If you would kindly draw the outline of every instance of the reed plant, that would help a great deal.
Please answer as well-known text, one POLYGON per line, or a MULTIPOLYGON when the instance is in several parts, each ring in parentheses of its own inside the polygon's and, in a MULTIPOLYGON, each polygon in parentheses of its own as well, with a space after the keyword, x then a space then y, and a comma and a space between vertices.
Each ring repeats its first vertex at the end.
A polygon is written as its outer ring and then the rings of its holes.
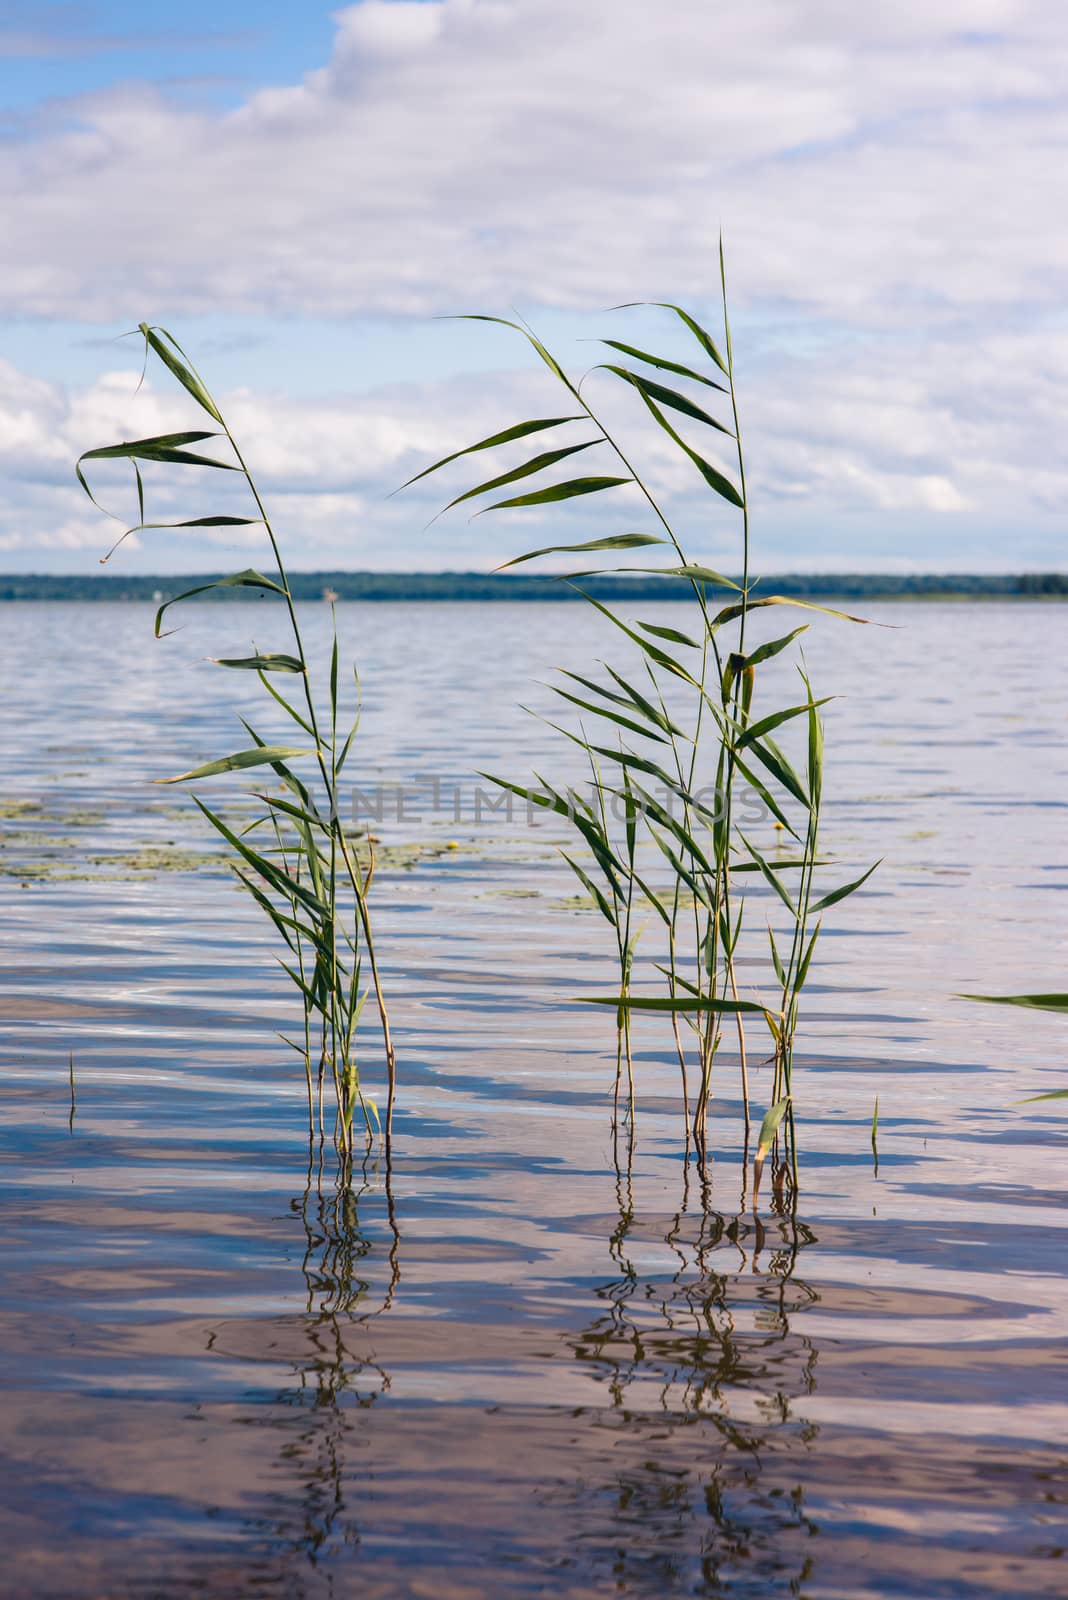
POLYGON ((356 1109, 361 1110, 367 1137, 380 1128, 389 1152, 396 1085, 396 1061, 371 922, 369 896, 375 868, 374 841, 349 834, 343 824, 342 781, 359 727, 359 680, 354 670, 350 711, 345 715, 336 617, 324 699, 318 697, 278 538, 256 482, 222 410, 180 345, 165 329, 140 324, 146 367, 154 357, 216 425, 107 445, 84 452, 75 467, 79 483, 94 505, 103 510, 86 477, 87 462, 124 461, 132 465, 138 515, 102 560, 107 561, 131 534, 157 529, 262 527, 272 562, 272 575, 249 568, 173 596, 158 608, 153 633, 161 639, 168 608, 215 589, 251 589, 274 601, 290 635, 285 650, 262 650, 253 644, 249 655, 211 659, 222 669, 256 674, 275 717, 279 711, 297 744, 271 742, 241 717, 250 744, 162 782, 185 784, 260 768, 273 774, 281 787, 257 791, 253 818, 227 819, 198 795, 193 797, 202 814, 234 853, 235 879, 266 916, 285 948, 278 961, 300 995, 304 1025, 297 1040, 282 1036, 304 1058, 310 1129, 324 1133, 324 1084, 331 1084, 334 1100, 333 1134, 344 1163, 352 1161, 356 1109), (235 475, 248 501, 247 514, 215 513, 162 522, 146 519, 145 474, 159 466, 235 475), (357 1032, 368 996, 373 994, 388 1082, 385 1118, 364 1090, 357 1047, 357 1032), (200 453, 205 441, 219 441, 223 455, 200 453), (278 687, 293 681, 295 693, 278 687))
POLYGON ((769 1029, 773 1064, 771 1098, 758 1140, 758 1169, 781 1133, 797 1181, 793 1110, 795 1048, 801 1001, 825 911, 857 890, 875 868, 831 890, 817 889, 824 758, 823 722, 806 669, 799 664, 799 699, 762 707, 758 690, 768 664, 793 646, 808 624, 755 644, 752 622, 771 608, 796 607, 862 622, 825 606, 762 592, 752 573, 750 504, 723 256, 719 250, 723 335, 714 336, 681 306, 659 302, 695 352, 687 361, 616 338, 601 339, 609 357, 578 382, 522 322, 482 315, 466 319, 503 325, 524 340, 566 396, 562 414, 520 420, 416 473, 405 488, 469 456, 495 453, 547 432, 564 441, 499 469, 451 498, 444 511, 481 502, 479 514, 585 506, 593 497, 631 490, 620 530, 574 543, 545 544, 502 562, 502 569, 561 554, 581 559, 582 569, 559 575, 610 625, 635 667, 603 661, 600 677, 566 671, 553 690, 579 727, 550 724, 581 750, 591 773, 591 797, 538 780, 536 785, 483 774, 502 787, 566 821, 581 849, 563 855, 612 930, 619 971, 618 992, 588 1000, 614 1009, 618 1037, 615 1103, 633 1131, 636 1097, 630 1022, 636 1011, 669 1016, 680 1070, 685 1139, 705 1155, 716 1059, 729 1029, 737 1041, 746 1135, 750 1126, 747 1021, 769 1029), (736 518, 739 577, 712 570, 690 555, 678 519, 590 392, 595 377, 621 389, 702 488, 711 512, 736 518), (627 618, 595 597, 584 580, 618 551, 627 555, 597 573, 657 575, 666 589, 684 584, 690 607, 681 627, 627 618), (764 883, 787 918, 777 937, 768 924, 774 997, 742 995, 738 954, 749 883, 764 883), (636 951, 641 926, 651 918, 661 929, 656 993, 635 992, 636 951), (743 825, 742 801, 756 802, 792 845, 787 852, 762 849, 743 825), (799 720, 807 730, 807 759, 796 765, 776 741, 781 727, 799 720), (560 479, 553 472, 580 454, 597 469, 560 479), (632 552, 655 550, 667 564, 634 566, 632 552), (711 456, 716 444, 729 453, 727 466, 711 456), (635 502, 646 526, 632 526, 635 502))

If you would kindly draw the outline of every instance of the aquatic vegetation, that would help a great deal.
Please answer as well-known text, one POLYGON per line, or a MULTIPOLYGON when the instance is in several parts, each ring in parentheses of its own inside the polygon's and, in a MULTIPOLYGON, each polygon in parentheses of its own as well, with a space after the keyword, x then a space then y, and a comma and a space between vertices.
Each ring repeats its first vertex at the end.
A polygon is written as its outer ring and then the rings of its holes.
MULTIPOLYGON (((990 1004, 1007 1005, 1068 1015, 1068 993, 1048 993, 1026 994, 1007 996, 985 996, 969 994, 958 997, 990 1004)), ((1042 1101, 1068 1099, 1068 1088, 1028 1097, 1023 1103, 1032 1103, 1042 1101)))
POLYGON ((520 421, 432 464, 408 481, 413 484, 467 457, 497 451, 548 432, 567 441, 504 467, 452 497, 444 511, 481 502, 479 513, 584 506, 593 497, 627 489, 627 510, 619 531, 577 542, 545 544, 504 561, 501 570, 562 553, 581 560, 582 569, 561 576, 610 626, 636 669, 603 661, 600 679, 569 671, 552 687, 579 728, 550 724, 581 750, 590 772, 589 796, 538 780, 536 786, 494 777, 493 782, 569 823, 580 851, 563 856, 612 929, 619 976, 618 993, 585 999, 614 1009, 617 1023, 616 1107, 625 1075, 627 1120, 633 1129, 636 1095, 631 1034, 634 1013, 662 1013, 671 1019, 680 1071, 685 1135, 705 1151, 715 1058, 729 1029, 737 1038, 745 1129, 751 1124, 746 1021, 770 1030, 774 1063, 771 1103, 758 1140, 757 1171, 782 1132, 793 1151, 793 1072, 800 1005, 825 911, 861 887, 873 869, 830 890, 816 888, 824 763, 821 710, 802 660, 798 667, 801 695, 794 704, 761 706, 757 690, 767 665, 797 642, 807 623, 755 644, 753 622, 785 605, 859 622, 864 620, 796 597, 763 593, 752 575, 750 510, 722 251, 723 338, 714 336, 680 305, 659 305, 696 350, 688 361, 604 337, 609 358, 576 382, 528 326, 504 318, 475 317, 511 329, 526 342, 567 397, 561 413, 520 421), (730 512, 739 522, 737 579, 694 560, 667 502, 588 397, 595 378, 624 391, 655 431, 652 442, 700 480, 713 513, 730 512), (750 882, 769 889, 780 925, 767 927, 774 997, 742 996, 738 945, 750 882), (635 581, 639 601, 653 580, 673 599, 682 585, 690 606, 677 626, 625 618, 591 592, 587 579, 607 573, 635 581), (660 929, 662 948, 652 966, 663 982, 661 993, 637 992, 635 981, 640 927, 650 916, 660 929), (791 843, 787 853, 759 846, 749 819, 753 807, 791 843), (796 721, 807 733, 807 755, 799 765, 776 743, 780 728, 796 721), (685 428, 727 449, 734 465, 726 469, 680 431, 685 428), (597 466, 561 480, 546 476, 578 455, 597 466), (655 548, 668 564, 635 567, 633 553, 655 548), (615 552, 628 552, 620 564, 588 566, 615 552), (696 1068, 694 1108, 690 1114, 690 1066, 696 1068), (636 508, 647 526, 632 527, 636 508))
POLYGON ((221 668, 255 673, 274 708, 280 708, 299 745, 269 743, 243 718, 250 745, 160 782, 189 783, 266 767, 281 784, 281 792, 259 792, 257 814, 232 823, 194 794, 195 804, 236 856, 235 877, 269 919, 287 951, 278 961, 302 997, 304 1033, 292 1045, 304 1059, 310 1128, 315 1120, 314 1063, 317 1079, 319 1132, 323 1131, 323 1081, 332 1081, 336 1103, 335 1138, 344 1159, 352 1157, 354 1111, 362 1109, 368 1134, 379 1119, 376 1106, 364 1093, 356 1052, 357 1030, 368 994, 374 994, 386 1064, 388 1096, 384 1130, 388 1150, 395 1093, 395 1057, 367 902, 376 863, 373 840, 351 837, 342 824, 342 776, 359 727, 359 681, 354 671, 354 703, 343 725, 339 650, 335 625, 325 703, 317 700, 292 592, 276 532, 245 458, 218 404, 178 343, 166 330, 140 324, 146 363, 155 356, 216 426, 112 444, 83 452, 76 466, 77 479, 93 504, 102 510, 85 474, 85 463, 118 460, 132 465, 139 520, 127 529, 104 558, 105 562, 131 534, 151 529, 262 527, 274 566, 274 577, 249 569, 197 585, 159 605, 154 635, 164 637, 163 618, 171 607, 209 591, 252 591, 277 600, 291 636, 287 651, 263 651, 254 644, 248 656, 214 659, 221 668), (161 465, 235 475, 249 496, 252 515, 210 514, 169 522, 146 521, 145 469, 161 465), (230 460, 189 448, 221 440, 230 460), (275 684, 296 677, 295 705, 275 684), (296 763, 305 762, 306 777, 297 775, 296 763))
POLYGON ((1046 993, 1042 994, 1025 994, 1009 996, 984 996, 969 994, 958 997, 990 1004, 1008 1005, 1059 1013, 1068 1013, 1068 994, 1058 993, 1046 993))

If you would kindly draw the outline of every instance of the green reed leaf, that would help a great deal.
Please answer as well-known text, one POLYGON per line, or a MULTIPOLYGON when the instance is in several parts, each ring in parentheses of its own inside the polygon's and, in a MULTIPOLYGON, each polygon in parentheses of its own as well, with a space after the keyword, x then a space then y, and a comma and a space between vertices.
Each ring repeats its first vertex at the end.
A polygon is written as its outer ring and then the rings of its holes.
POLYGON ((171 334, 164 328, 153 328, 142 322, 138 327, 146 343, 183 386, 210 416, 222 424, 223 419, 212 398, 199 376, 180 357, 185 358, 185 353, 171 334))
POLYGON ((614 927, 618 925, 618 919, 615 911, 600 889, 574 859, 561 850, 560 854, 567 863, 594 900, 603 915, 610 923, 614 927))
POLYGON ((631 867, 631 874, 634 882, 647 902, 659 916, 669 929, 672 924, 672 916, 659 897, 642 877, 631 867))
POLYGON ((643 390, 639 390, 645 405, 659 425, 671 438, 696 467, 710 488, 733 505, 744 510, 744 502, 739 491, 726 476, 686 443, 668 421, 654 400, 643 390))
POLYGON ((605 537, 575 544, 549 546, 525 553, 502 564, 495 570, 500 571, 545 555, 559 553, 582 553, 605 550, 623 550, 658 544, 662 545, 668 541, 660 537, 647 534, 633 533, 605 537))
POLYGON ((853 893, 863 885, 881 863, 881 859, 873 864, 860 878, 837 889, 823 897, 810 908, 812 914, 817 914, 832 906, 853 893))
MULTIPOLYGON (((305 938, 322 953, 328 951, 329 947, 321 931, 293 916, 288 916, 277 907, 257 884, 240 867, 232 866, 235 876, 247 891, 270 917, 292 950, 297 948, 288 931, 293 930, 300 938, 305 938)), ((277 891, 288 895, 291 904, 299 904, 298 897, 284 889, 277 891)))
POLYGON ((762 1163, 771 1147, 776 1134, 790 1105, 790 1097, 786 1096, 769 1109, 763 1118, 758 1138, 756 1161, 762 1163))
POLYGON ((316 735, 311 723, 286 700, 271 682, 266 674, 260 672, 260 682, 270 695, 302 730, 314 739, 316 735))
POLYGON ((809 624, 803 624, 788 634, 767 643, 741 658, 731 658, 739 660, 739 669, 743 670, 748 667, 754 667, 775 656, 784 650, 802 633, 808 629, 809 624))
POLYGON ((822 924, 817 924, 812 934, 800 964, 794 989, 799 993, 803 988, 806 981, 811 962, 814 949, 821 930, 822 924))
POLYGON ((269 764, 315 753, 311 750, 268 746, 264 745, 238 752, 174 777, 154 780, 156 783, 165 784, 197 780, 231 771, 242 770, 259 765, 269 764))
MULTIPOLYGON (((797 868, 799 869, 810 865, 807 857, 797 858, 779 858, 767 861, 768 867, 775 872, 797 868)), ((730 873, 760 872, 757 862, 740 860, 730 862, 730 873)), ((826 864, 821 861, 814 864, 826 864)))
POLYGON ((651 815, 659 824, 675 837, 688 853, 699 869, 710 877, 715 877, 715 869, 690 831, 666 808, 660 805, 648 792, 638 788, 647 816, 651 815))
POLYGON ((739 835, 749 852, 765 880, 784 904, 796 921, 799 916, 799 912, 792 898, 779 877, 773 870, 765 858, 739 829, 739 835))
MULTIPOLYGON (((192 442, 207 438, 220 437, 217 433, 194 432, 189 434, 168 436, 132 441, 125 441, 113 446, 101 447, 84 452, 78 459, 79 464, 84 461, 108 459, 124 459, 184 465, 204 466, 227 471, 242 470, 235 465, 172 445, 170 439, 192 442)), ((85 488, 84 479, 79 472, 79 479, 85 488)))
MULTIPOLYGON (((747 748, 790 794, 794 796, 806 809, 810 809, 810 799, 795 769, 781 750, 769 739, 755 741, 747 748)), ((777 819, 794 832, 782 815, 776 810, 777 819)), ((759 782, 748 773, 750 782, 760 791, 759 782)), ((742 770, 741 761, 736 757, 736 765, 742 770)))
POLYGON ((689 330, 706 354, 723 373, 729 376, 729 368, 711 335, 688 313, 682 308, 672 303, 654 302, 659 307, 673 312, 689 330))
MULTIPOLYGON (((695 898, 711 911, 713 907, 713 900, 705 884, 689 869, 664 838, 647 822, 648 832, 669 863, 676 878, 686 884, 695 898)), ((709 874, 712 875, 713 869, 709 868, 709 874)))
POLYGON ((622 342, 611 339, 602 339, 600 342, 616 350, 632 359, 638 360, 659 370, 670 372, 712 388, 724 394, 729 392, 724 386, 691 368, 663 357, 657 356, 622 342))
MULTIPOLYGON (((616 572, 640 575, 644 577, 681 577, 693 583, 711 584, 739 591, 740 585, 712 569, 702 565, 692 563, 668 568, 622 567, 611 569, 616 572)), ((585 574, 574 574, 574 576, 582 576, 585 574)))
POLYGON ((331 907, 318 898, 303 884, 280 869, 266 857, 248 845, 223 822, 198 796, 194 795, 193 800, 208 821, 253 869, 280 893, 290 898, 294 897, 317 915, 329 921, 333 915, 331 907))
POLYGON ((626 624, 613 612, 576 584, 570 585, 591 605, 637 645, 645 655, 669 672, 695 687, 699 688, 697 682, 687 670, 671 656, 643 638, 626 624))
POLYGON ((624 367, 606 364, 605 369, 638 390, 643 397, 675 410, 688 417, 733 438, 733 432, 681 393, 654 382, 624 367))
POLYGON ((295 805, 280 796, 261 793, 257 796, 274 811, 277 811, 308 827, 312 827, 327 836, 330 831, 329 826, 319 814, 304 807, 295 805))
MULTIPOLYGON (((242 517, 215 515, 174 522, 147 522, 141 521, 127 528, 118 540, 112 546, 101 560, 101 564, 106 564, 118 548, 131 536, 142 531, 196 527, 248 526, 260 523, 263 519, 242 517)), ((144 516, 143 495, 143 481, 135 462, 140 515, 144 516)))
POLYGON ((688 993, 697 997, 701 992, 698 986, 688 980, 678 971, 657 963, 653 963, 654 968, 674 984, 679 986, 688 993))
POLYGON ((96 448, 83 453, 78 460, 114 458, 154 459, 159 455, 188 445, 223 436, 218 430, 188 430, 179 432, 146 437, 131 441, 124 441, 112 446, 96 448))
POLYGON ((747 727, 738 737, 735 742, 735 749, 744 749, 758 741, 774 730, 788 721, 810 712, 817 706, 827 703, 833 697, 829 696, 814 702, 810 701, 770 715, 747 727))
POLYGON ((760 1003, 708 996, 633 997, 629 995, 578 997, 582 1003, 594 1005, 610 1005, 621 1009, 660 1012, 707 1012, 727 1014, 766 1013, 766 1008, 760 1003))
MULTIPOLYGON (((863 625, 871 625, 869 620, 829 607, 804 600, 781 596, 766 596, 758 599, 749 599, 747 603, 732 604, 716 615, 713 622, 717 626, 739 617, 744 609, 750 611, 770 606, 784 605, 811 610, 863 625)), ((874 624, 883 627, 888 624, 874 624)))
MULTIPOLYGON (((739 759, 735 758, 736 770, 756 793, 766 807, 795 840, 798 840, 798 835, 772 794, 758 776, 739 759)), ((803 798, 802 803, 808 803, 803 798)))
POLYGON ((462 320, 489 323, 509 328, 519 333, 529 343, 552 373, 574 394, 574 388, 564 371, 547 349, 528 328, 517 322, 495 316, 480 314, 463 314, 447 320, 462 320))
POLYGON ((813 700, 811 684, 806 674, 801 669, 801 675, 810 703, 808 718, 808 783, 814 815, 818 813, 822 796, 823 771, 824 765, 824 729, 817 707, 821 702, 813 700))
POLYGON ((267 653, 244 658, 209 658, 213 663, 227 668, 259 671, 264 672, 281 672, 303 674, 306 670, 305 665, 301 660, 290 655, 278 653, 273 654, 267 653))
POLYGON ((444 507, 441 514, 466 501, 493 490, 528 477, 548 468, 567 458, 604 442, 602 436, 581 443, 542 453, 514 468, 490 479, 457 496, 444 507))
POLYGON ((1047 993, 1043 994, 1025 994, 1006 996, 996 996, 972 994, 958 994, 956 998, 964 998, 984 1003, 1012 1006, 1063 1014, 1068 1013, 1068 994, 1060 993, 1047 993))
POLYGON ((632 482, 632 478, 595 476, 570 480, 524 495, 513 497, 496 503, 483 509, 477 516, 500 509, 515 508, 552 503, 604 491, 610 488, 632 482))
POLYGON ((673 303, 661 302, 628 302, 612 309, 644 308, 649 306, 670 311, 687 327, 706 354, 725 375, 729 376, 729 369, 712 338, 702 326, 688 313, 684 309, 673 303))
MULTIPOLYGON (((483 771, 477 775, 532 804, 566 818, 580 833, 593 853, 613 890, 622 898, 622 892, 616 875, 622 870, 603 831, 598 827, 588 807, 583 807, 579 796, 573 796, 567 801, 539 778, 542 788, 538 790, 515 784, 483 771)), ((583 743, 573 735, 567 734, 577 743, 583 743)))
POLYGON ((668 734, 688 741, 688 736, 671 721, 662 710, 655 706, 609 664, 605 663, 607 671, 636 708, 648 720, 668 734))
POLYGON ((675 568, 664 569, 666 575, 679 576, 696 582, 705 583, 740 591, 740 585, 715 570, 699 564, 688 563, 675 568))
POLYGON ((661 733, 653 731, 648 725, 641 724, 624 715, 605 706, 601 706, 576 696, 559 686, 551 685, 552 692, 581 709, 586 710, 643 737, 662 743, 667 742, 661 733))
POLYGON ((635 626, 654 637, 665 639, 665 641, 680 644, 692 648, 700 648, 699 642, 677 630, 670 627, 638 621, 635 626))
POLYGON ((195 596, 217 588, 240 587, 249 587, 258 588, 285 596, 287 591, 276 582, 264 576, 253 569, 247 569, 241 572, 195 587, 164 602, 157 611, 154 628, 155 638, 161 638, 160 625, 163 616, 170 607, 195 596))
POLYGON ((785 989, 787 982, 785 972, 770 923, 767 929, 769 940, 774 971, 780 985, 785 989))
POLYGON ((525 421, 481 440, 472 445, 448 455, 419 472, 393 492, 398 493, 412 484, 465 456, 519 440, 537 432, 557 427, 571 422, 585 420, 582 414, 564 417, 558 417, 525 421))
MULTIPOLYGON (((296 925, 293 918, 286 917, 273 903, 270 899, 236 864, 231 869, 239 883, 251 896, 270 919, 291 951, 296 953, 298 942, 290 931, 290 927, 296 925)), ((310 937, 310 930, 302 930, 310 937)))

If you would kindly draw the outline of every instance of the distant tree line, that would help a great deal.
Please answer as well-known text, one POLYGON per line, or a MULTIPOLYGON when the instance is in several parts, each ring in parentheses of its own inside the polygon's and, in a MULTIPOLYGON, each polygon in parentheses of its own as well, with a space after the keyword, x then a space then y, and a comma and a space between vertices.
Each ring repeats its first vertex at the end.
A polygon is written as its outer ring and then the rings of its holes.
MULTIPOLYGON (((299 600, 428 601, 563 601, 577 599, 575 590, 566 583, 538 576, 468 572, 423 573, 325 572, 290 573, 293 596, 299 600)), ((844 599, 1048 597, 1068 596, 1068 573, 962 574, 796 573, 763 578, 758 593, 844 599)), ((168 576, 72 574, 0 575, 0 600, 105 601, 152 601, 210 581, 219 574, 168 576)), ((652 578, 608 576, 583 579, 585 589, 600 599, 667 600, 689 594, 688 585, 652 578)), ((256 591, 231 589, 206 594, 205 601, 257 599, 256 591)))

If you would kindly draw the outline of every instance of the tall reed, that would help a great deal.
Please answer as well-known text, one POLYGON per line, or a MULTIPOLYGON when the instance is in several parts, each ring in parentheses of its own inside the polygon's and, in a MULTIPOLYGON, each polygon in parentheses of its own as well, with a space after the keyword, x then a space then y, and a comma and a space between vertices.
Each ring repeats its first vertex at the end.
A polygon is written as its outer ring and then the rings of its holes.
POLYGON ((185 783, 267 767, 281 783, 280 793, 258 792, 259 809, 251 822, 230 823, 194 794, 200 811, 236 854, 235 877, 269 919, 287 950, 278 960, 302 997, 303 1031, 299 1041, 285 1039, 304 1057, 310 1127, 324 1131, 323 1088, 329 1079, 335 1099, 334 1135, 343 1160, 352 1159, 354 1113, 359 1106, 370 1138, 373 1124, 382 1128, 389 1151, 396 1084, 396 1062, 375 947, 368 899, 375 866, 373 840, 351 837, 343 827, 342 777, 359 725, 359 681, 354 671, 356 709, 351 721, 339 726, 342 710, 338 637, 335 618, 325 703, 317 703, 307 653, 276 531, 243 453, 215 399, 179 344, 165 329, 140 324, 146 364, 155 356, 217 426, 105 445, 82 453, 75 471, 85 494, 101 509, 84 473, 83 463, 110 460, 131 462, 139 514, 104 558, 105 563, 129 535, 150 529, 262 527, 273 561, 274 577, 250 568, 176 595, 159 606, 153 633, 161 639, 163 617, 170 607, 213 589, 253 589, 277 599, 291 636, 288 649, 213 660, 224 669, 255 673, 270 701, 301 740, 299 746, 272 744, 241 718, 252 744, 159 783, 185 783), (162 465, 237 474, 251 500, 252 515, 210 514, 169 522, 146 522, 144 465, 162 465), (374 996, 386 1065, 387 1103, 384 1124, 363 1088, 356 1050, 357 1029, 368 993, 374 996), (231 459, 202 454, 189 448, 211 439, 222 441, 231 459), (274 679, 297 678, 297 695, 287 698, 274 679), (307 762, 306 777, 298 776, 295 763, 307 762))
POLYGON ((524 420, 443 458, 408 480, 411 485, 467 456, 511 446, 536 434, 582 426, 584 436, 520 460, 456 495, 444 511, 522 484, 526 487, 483 504, 478 514, 569 505, 628 486, 648 524, 573 543, 544 545, 504 561, 503 568, 562 553, 585 559, 661 546, 670 564, 651 568, 616 563, 596 571, 661 577, 666 586, 685 584, 691 608, 686 629, 643 620, 627 621, 583 587, 589 567, 561 576, 611 625, 637 659, 637 673, 603 661, 607 680, 567 671, 554 693, 582 718, 577 729, 551 724, 586 757, 592 775, 591 798, 538 781, 537 787, 494 777, 505 789, 567 820, 584 848, 584 859, 564 856, 612 929, 619 968, 619 992, 588 1001, 615 1009, 618 1037, 615 1103, 626 1072, 626 1115, 633 1129, 636 1098, 629 1026, 633 1012, 660 1012, 670 1016, 680 1070, 685 1138, 706 1149, 714 1063, 729 1027, 737 1040, 745 1130, 751 1125, 746 1018, 769 1027, 775 1056, 771 1103, 760 1132, 758 1164, 784 1124, 792 1139, 795 1047, 800 1005, 824 911, 859 888, 869 873, 824 894, 815 887, 823 784, 823 725, 804 666, 799 702, 758 713, 756 688, 764 666, 794 644, 806 625, 753 646, 753 614, 785 605, 845 617, 830 608, 759 591, 751 572, 750 506, 723 256, 720 250, 723 338, 715 338, 683 307, 659 302, 697 349, 690 363, 613 338, 600 340, 612 356, 576 382, 527 325, 495 317, 470 318, 509 327, 525 340, 566 395, 565 414, 524 420), (738 518, 738 579, 694 561, 669 506, 586 392, 594 373, 625 389, 677 457, 696 474, 713 506, 738 518), (777 988, 773 999, 742 997, 738 963, 747 875, 761 878, 787 913, 786 937, 780 944, 769 927, 770 952, 777 988), (667 992, 636 995, 633 985, 639 918, 649 915, 662 927, 663 958, 652 963, 667 992), (743 829, 742 801, 756 802, 794 844, 792 855, 762 851, 743 829), (809 753, 802 774, 772 736, 797 718, 807 721, 809 753), (683 436, 684 426, 724 443, 733 459, 733 474, 683 436), (545 475, 585 451, 605 470, 555 481, 545 475), (691 1120, 691 1068, 696 1089, 691 1120))

